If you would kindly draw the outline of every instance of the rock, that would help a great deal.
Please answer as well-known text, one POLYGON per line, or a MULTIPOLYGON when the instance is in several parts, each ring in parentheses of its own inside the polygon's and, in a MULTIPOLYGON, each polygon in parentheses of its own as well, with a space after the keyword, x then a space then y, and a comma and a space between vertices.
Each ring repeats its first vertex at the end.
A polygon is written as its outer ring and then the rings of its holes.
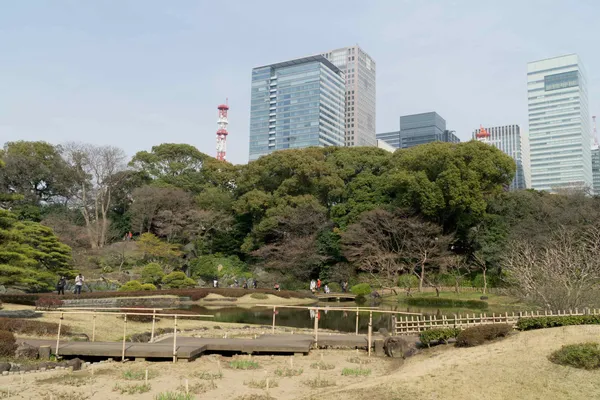
POLYGON ((47 361, 50 359, 51 351, 51 347, 49 346, 40 346, 38 350, 38 356, 40 360, 47 361))
POLYGON ((78 358, 76 358, 67 361, 67 366, 70 367, 75 371, 81 370, 81 368, 83 361, 78 358))
POLYGON ((384 350, 386 355, 393 358, 405 358, 412 355, 409 343, 405 339, 401 337, 396 336, 386 338, 384 344, 384 350))
POLYGON ((2 362, 0 364, 0 372, 10 371, 11 367, 11 365, 10 363, 2 362))
POLYGON ((37 347, 31 346, 27 344, 23 343, 21 343, 17 348, 15 352, 15 358, 18 359, 37 359, 39 351, 37 347))
POLYGON ((45 369, 47 370, 56 368, 57 364, 54 362, 43 362, 39 364, 40 369, 44 368, 45 369))

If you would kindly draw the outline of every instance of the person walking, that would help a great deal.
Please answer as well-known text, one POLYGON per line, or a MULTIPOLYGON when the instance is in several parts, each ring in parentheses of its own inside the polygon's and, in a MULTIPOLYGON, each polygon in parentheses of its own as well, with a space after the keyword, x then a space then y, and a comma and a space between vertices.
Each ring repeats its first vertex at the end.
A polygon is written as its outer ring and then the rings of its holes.
POLYGON ((315 294, 316 288, 316 282, 313 278, 313 280, 311 280, 310 285, 310 291, 313 293, 311 294, 315 294))
POLYGON ((256 279, 254 279, 253 282, 253 288, 256 289, 257 289, 258 283, 256 279))
POLYGON ((317 292, 320 292, 321 288, 321 282, 320 277, 317 281, 317 292))
POLYGON ((218 288, 218 279, 215 277, 213 281, 213 286, 214 288, 218 288))
POLYGON ((82 287, 84 283, 85 280, 83 275, 80 273, 76 276, 75 281, 75 289, 74 293, 80 295, 81 293, 82 287))
POLYGON ((65 276, 61 276, 56 286, 57 289, 58 295, 63 295, 65 294, 64 291, 66 284, 66 278, 65 276))

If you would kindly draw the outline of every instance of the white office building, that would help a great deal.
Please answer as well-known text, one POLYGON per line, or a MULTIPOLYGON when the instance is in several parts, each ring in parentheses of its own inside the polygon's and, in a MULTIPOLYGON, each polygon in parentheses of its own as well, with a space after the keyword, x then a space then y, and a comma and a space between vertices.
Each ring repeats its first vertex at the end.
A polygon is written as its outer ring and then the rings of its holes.
POLYGON ((588 98, 585 71, 579 57, 574 54, 527 63, 529 127, 529 143, 531 174, 531 185, 533 189, 553 192, 562 188, 593 188, 591 147, 592 141, 588 109, 588 98))
POLYGON ((516 171, 515 176, 510 185, 509 190, 527 189, 526 171, 527 165, 525 164, 523 154, 523 139, 521 134, 519 125, 505 125, 507 126, 490 127, 486 127, 478 129, 473 132, 473 139, 480 141, 493 146, 497 148, 514 159, 516 166, 516 171))

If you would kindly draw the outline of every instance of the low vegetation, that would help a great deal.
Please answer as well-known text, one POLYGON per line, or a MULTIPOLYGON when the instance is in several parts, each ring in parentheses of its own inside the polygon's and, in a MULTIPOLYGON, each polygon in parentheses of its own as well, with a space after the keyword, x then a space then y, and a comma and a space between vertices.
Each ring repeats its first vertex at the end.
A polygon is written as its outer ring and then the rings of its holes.
POLYGON ((157 394, 154 398, 154 400, 193 400, 194 398, 193 394, 189 393, 173 392, 164 392, 157 394))
MULTIPOLYGON (((56 335, 58 328, 58 324, 51 322, 45 322, 29 319, 5 318, 0 318, 0 330, 12 332, 18 335, 37 335, 35 336, 56 335)), ((67 325, 61 325, 61 334, 67 335, 71 333, 71 328, 67 325)))
POLYGON ((258 389, 265 389, 274 388, 279 386, 278 382, 274 379, 264 378, 265 379, 257 380, 245 381, 244 384, 245 385, 251 388, 258 389))
POLYGON ((489 304, 485 301, 479 300, 464 300, 456 299, 448 297, 410 297, 402 300, 409 305, 416 306, 446 307, 457 308, 482 309, 487 309, 489 304))
POLYGON ((280 377, 291 377, 298 376, 302 375, 303 371, 301 368, 297 369, 286 367, 282 368, 277 368, 275 371, 275 375, 279 376, 280 377))
POLYGON ((600 369, 600 343, 591 342, 590 343, 574 344, 564 346, 550 355, 549 360, 557 364, 577 368, 591 370, 600 369))
POLYGON ((177 389, 179 393, 183 393, 200 394, 204 393, 208 391, 216 389, 217 387, 216 383, 212 380, 206 382, 195 382, 190 384, 186 387, 185 385, 180 385, 177 389))
POLYGON ((310 367, 313 369, 322 370, 330 370, 335 369, 335 365, 333 364, 327 363, 323 361, 319 361, 319 362, 312 363, 310 367))
POLYGON ((351 357, 347 359, 348 362, 361 365, 365 365, 370 363, 371 361, 371 360, 364 358, 360 358, 362 357, 354 356, 356 357, 351 357))
POLYGON ((344 368, 342 371, 342 376, 367 376, 371 375, 371 369, 365 369, 361 367, 357 368, 344 368))
POLYGON ((350 292, 358 296, 367 296, 371 294, 372 290, 371 286, 369 284, 365 283, 361 283, 351 287, 350 292))
POLYGON ((462 329, 456 328, 443 328, 441 329, 431 329, 421 332, 419 336, 419 339, 422 345, 429 346, 434 343, 442 343, 447 344, 448 340, 457 337, 460 333, 462 329))
POLYGON ((260 300, 264 300, 268 299, 268 298, 267 294, 263 293, 252 293, 250 296, 251 298, 260 300))
POLYGON ((229 367, 233 369, 249 370, 250 369, 257 369, 260 367, 259 366, 258 362, 253 361, 249 360, 234 360, 229 363, 229 367))
MULTIPOLYGON (((145 380, 146 376, 146 370, 136 369, 129 369, 122 372, 121 378, 127 380, 145 380)), ((158 376, 158 372, 154 370, 148 370, 148 379, 152 379, 157 377, 158 376)))
POLYGON ((140 384, 125 384, 125 385, 116 383, 112 390, 121 394, 130 394, 128 395, 140 394, 148 392, 151 390, 151 385, 146 383, 140 384))
POLYGON ((9 331, 4 330, 0 330, 0 357, 12 357, 17 347, 15 337, 13 333, 9 331))
POLYGON ((600 324, 600 315, 581 315, 577 316, 550 316, 528 317, 523 317, 519 319, 516 325, 516 329, 523 331, 538 329, 557 327, 573 325, 589 325, 591 324, 596 325, 600 324))
POLYGON ((194 377, 195 377, 202 380, 211 380, 222 379, 223 377, 223 373, 219 371, 220 372, 214 373, 205 371, 195 372, 194 377))
POLYGON ((320 375, 315 378, 308 379, 302 382, 307 386, 308 386, 312 388, 322 388, 334 386, 336 385, 336 382, 332 380, 326 378, 322 378, 320 375))
POLYGON ((456 339, 456 347, 470 347, 477 346, 489 341, 502 337, 506 337, 513 329, 511 325, 507 324, 490 324, 486 325, 481 325, 468 328, 459 333, 456 339))

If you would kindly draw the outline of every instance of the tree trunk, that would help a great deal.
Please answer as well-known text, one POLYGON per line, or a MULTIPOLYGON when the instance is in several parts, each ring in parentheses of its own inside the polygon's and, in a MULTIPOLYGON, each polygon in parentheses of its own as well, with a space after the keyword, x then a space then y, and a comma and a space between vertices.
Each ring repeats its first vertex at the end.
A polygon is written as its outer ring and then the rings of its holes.
POLYGON ((425 269, 423 263, 421 266, 421 269, 419 277, 419 286, 418 290, 420 293, 423 292, 423 285, 425 274, 425 269))
POLYGON ((485 295, 487 292, 487 278, 486 274, 487 268, 484 266, 482 270, 483 276, 483 294, 485 295))

